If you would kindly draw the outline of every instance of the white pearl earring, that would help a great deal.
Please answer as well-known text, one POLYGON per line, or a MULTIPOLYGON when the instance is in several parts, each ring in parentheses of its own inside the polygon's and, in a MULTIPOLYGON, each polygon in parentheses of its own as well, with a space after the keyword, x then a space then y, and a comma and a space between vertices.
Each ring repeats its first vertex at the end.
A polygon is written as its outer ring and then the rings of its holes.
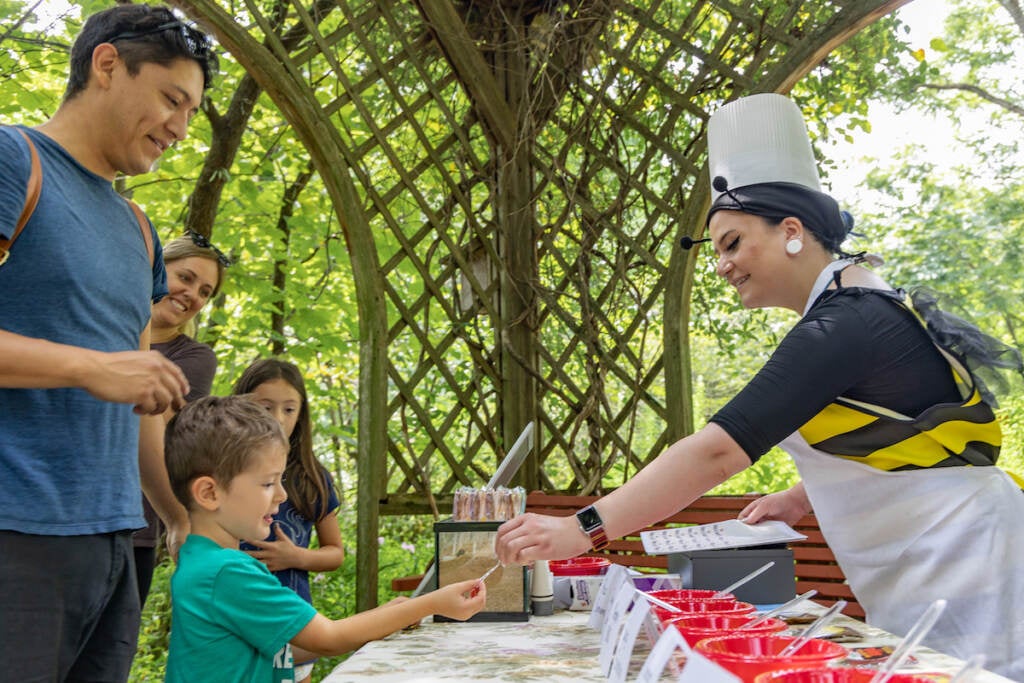
POLYGON ((786 252, 791 255, 796 255, 801 252, 803 247, 803 242, 799 239, 795 238, 790 240, 786 242, 785 248, 786 252))

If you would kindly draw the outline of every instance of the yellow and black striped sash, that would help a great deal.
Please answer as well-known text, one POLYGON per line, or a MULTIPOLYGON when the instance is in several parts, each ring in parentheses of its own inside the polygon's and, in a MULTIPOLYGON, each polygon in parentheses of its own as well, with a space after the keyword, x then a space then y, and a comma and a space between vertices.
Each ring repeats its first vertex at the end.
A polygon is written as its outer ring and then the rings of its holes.
MULTIPOLYGON (((966 465, 985 466, 994 465, 998 457, 1002 439, 1001 428, 990 406, 982 400, 971 374, 958 359, 932 339, 949 364, 962 398, 958 403, 936 404, 916 417, 906 416, 883 407, 842 397, 838 398, 800 428, 799 432, 811 446, 821 451, 887 471, 966 465)), ((891 298, 893 302, 913 314, 920 323, 924 323, 907 301, 891 298)))

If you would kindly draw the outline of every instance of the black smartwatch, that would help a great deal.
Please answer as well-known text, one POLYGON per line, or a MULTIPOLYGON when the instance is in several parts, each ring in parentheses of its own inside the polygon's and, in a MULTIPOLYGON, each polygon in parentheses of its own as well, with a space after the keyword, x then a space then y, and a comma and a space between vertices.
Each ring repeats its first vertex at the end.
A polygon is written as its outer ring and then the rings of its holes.
POLYGON ((605 531, 603 521, 594 506, 590 505, 576 512, 576 517, 580 528, 590 539, 594 551, 599 551, 608 546, 609 542, 607 535, 605 531))

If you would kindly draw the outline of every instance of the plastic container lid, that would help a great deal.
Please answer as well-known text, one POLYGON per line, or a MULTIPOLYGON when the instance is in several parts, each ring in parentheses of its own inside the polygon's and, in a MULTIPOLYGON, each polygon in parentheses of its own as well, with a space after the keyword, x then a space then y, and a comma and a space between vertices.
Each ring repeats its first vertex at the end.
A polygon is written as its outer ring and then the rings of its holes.
POLYGON ((609 560, 605 558, 595 557, 578 557, 565 560, 549 561, 549 567, 553 576, 574 576, 603 575, 611 564, 609 560))

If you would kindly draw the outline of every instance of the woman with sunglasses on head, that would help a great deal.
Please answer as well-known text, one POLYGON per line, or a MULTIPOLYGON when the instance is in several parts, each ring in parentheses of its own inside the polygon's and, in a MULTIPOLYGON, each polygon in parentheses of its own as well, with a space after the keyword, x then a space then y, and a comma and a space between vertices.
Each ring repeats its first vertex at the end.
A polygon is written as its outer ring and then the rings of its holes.
POLYGON ((780 520, 791 524, 812 510, 870 624, 902 636, 938 598, 949 604, 923 643, 964 659, 983 652, 988 668, 1013 680, 1024 681, 1024 535, 1018 530, 1024 511, 1021 482, 995 466, 1002 439, 992 397, 978 375, 1000 367, 1021 370, 1021 354, 936 308, 932 298, 904 296, 866 266, 874 259, 842 250, 853 221, 820 186, 816 163, 799 108, 782 95, 760 94, 730 102, 713 114, 708 125, 709 168, 714 192, 706 226, 718 261, 718 274, 730 283, 745 308, 786 308, 802 316, 751 381, 700 430, 678 441, 623 486, 568 519, 526 514, 501 525, 495 548, 503 563, 572 557, 668 517, 720 483, 754 463, 776 443, 792 456, 802 480, 790 490, 761 497, 740 513, 742 521, 780 520))
MULTIPOLYGON (((174 239, 164 245, 163 254, 167 275, 168 294, 151 307, 152 348, 180 367, 189 383, 190 390, 184 400, 191 401, 209 394, 217 365, 217 359, 211 347, 194 339, 196 314, 220 291, 226 267, 231 262, 202 235, 189 231, 185 236, 174 239)), ((140 604, 145 604, 156 562, 156 549, 161 530, 160 518, 144 499, 147 527, 135 533, 133 539, 140 604)), ((169 409, 163 415, 168 421, 176 411, 169 409)))

